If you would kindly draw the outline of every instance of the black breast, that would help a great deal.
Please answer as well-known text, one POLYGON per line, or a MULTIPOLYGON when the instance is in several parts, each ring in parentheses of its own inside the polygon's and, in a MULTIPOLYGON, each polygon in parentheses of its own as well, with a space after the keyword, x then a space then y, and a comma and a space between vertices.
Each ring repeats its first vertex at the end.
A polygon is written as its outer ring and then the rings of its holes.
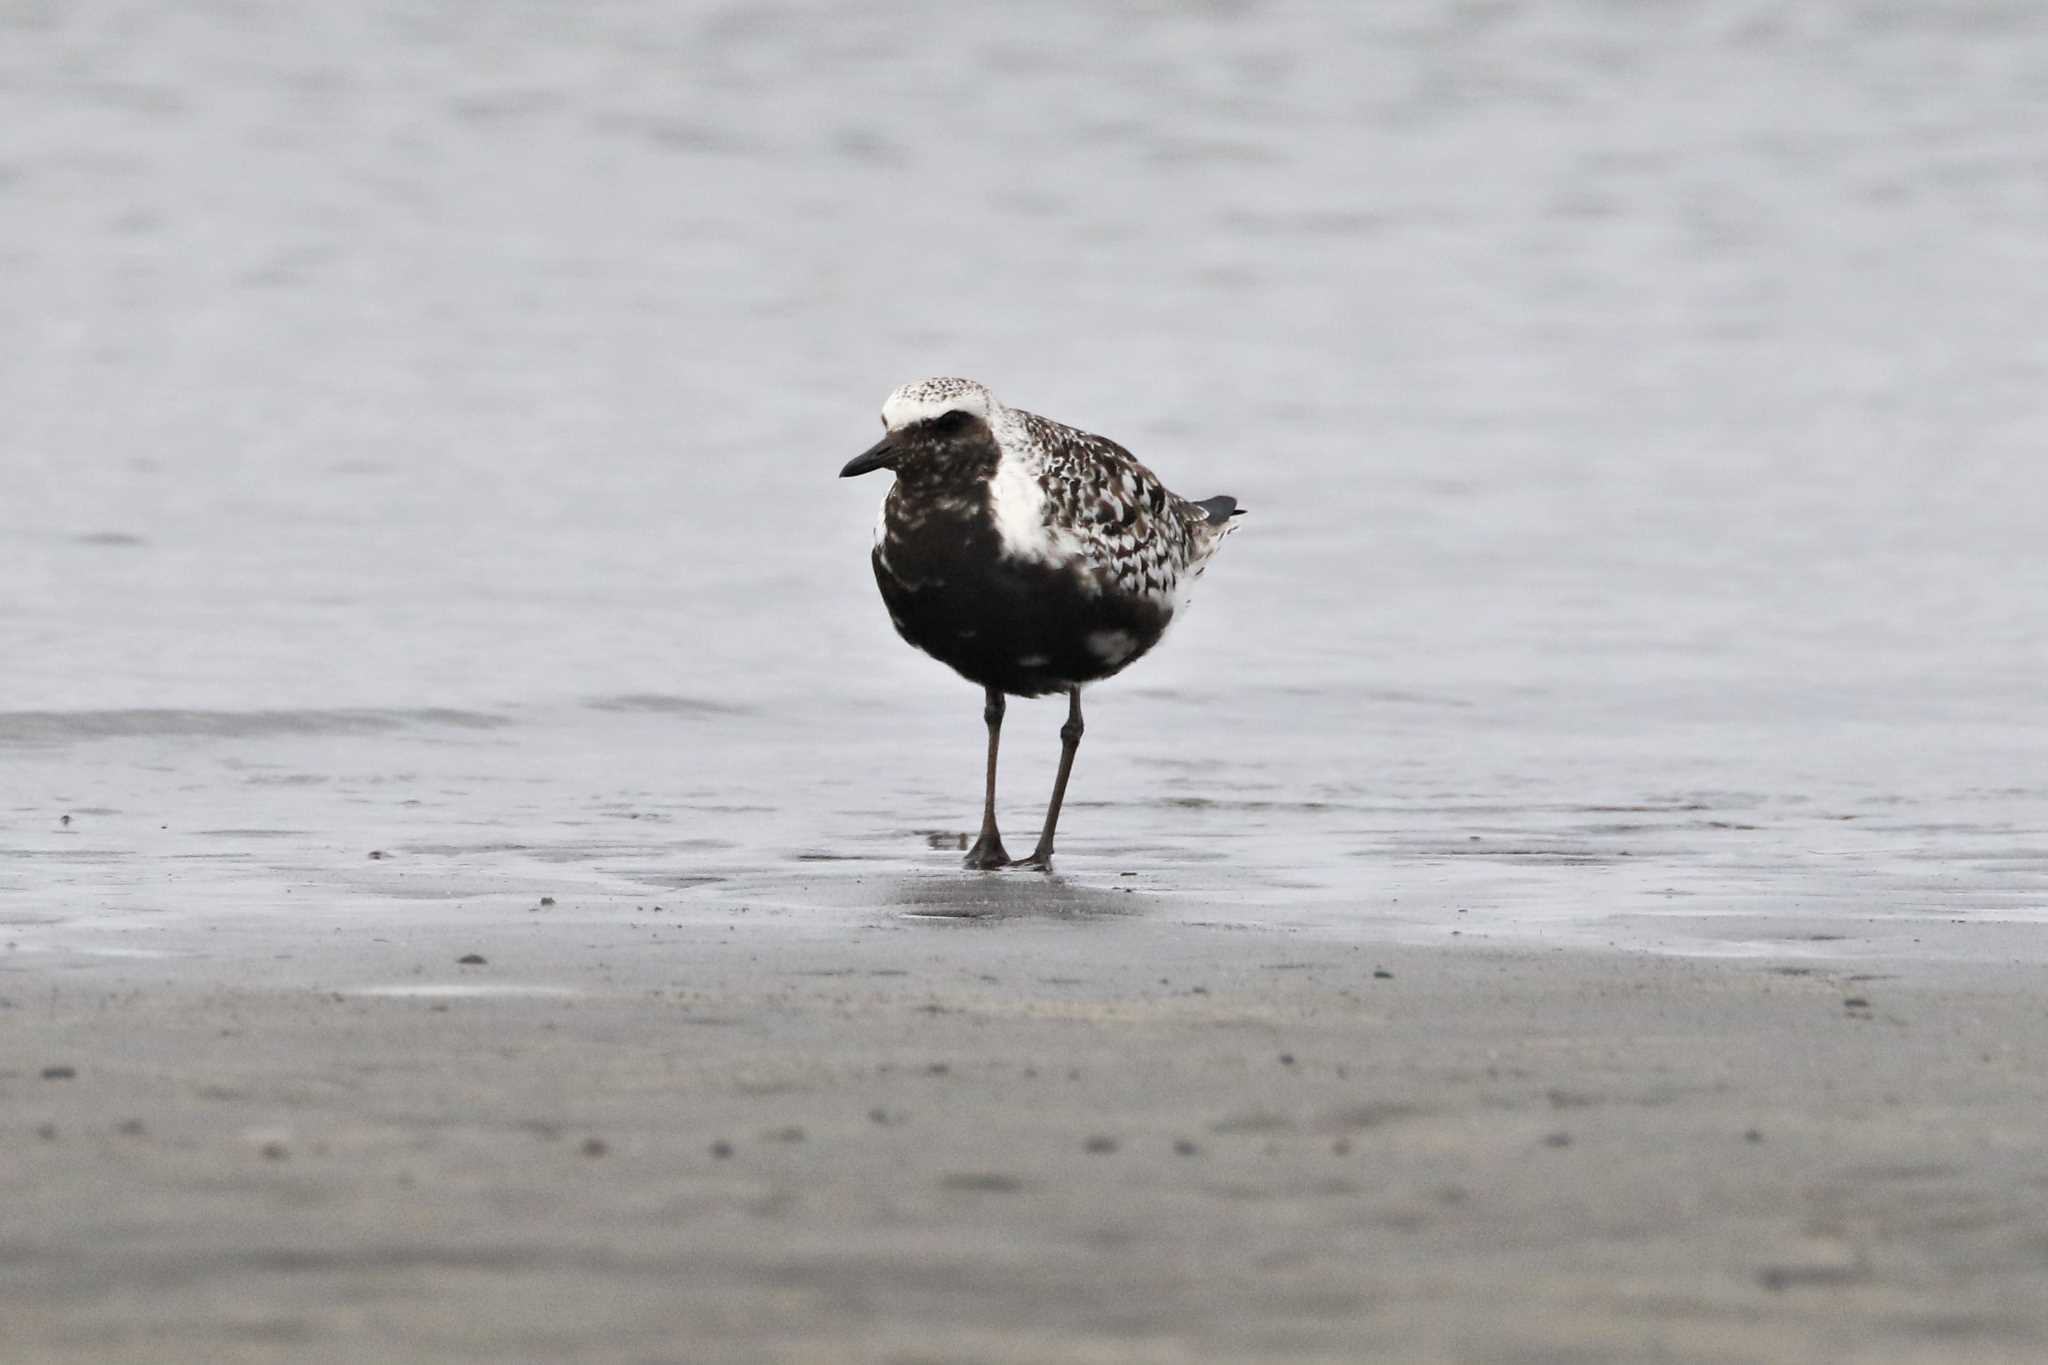
POLYGON ((995 525, 985 476, 939 488, 898 482, 888 497, 872 565, 894 626, 905 639, 978 684, 1022 696, 1036 696, 1107 677, 1141 656, 1159 639, 1172 613, 1150 599, 1123 594, 1084 566, 1048 564, 1007 554, 995 525))

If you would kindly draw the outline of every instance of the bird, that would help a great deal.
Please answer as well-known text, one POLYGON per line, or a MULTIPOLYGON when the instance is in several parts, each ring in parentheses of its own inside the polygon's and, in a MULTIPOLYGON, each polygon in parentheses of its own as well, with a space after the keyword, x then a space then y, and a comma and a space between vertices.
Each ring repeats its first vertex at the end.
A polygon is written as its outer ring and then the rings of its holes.
POLYGON ((963 864, 984 872, 1015 865, 1050 872, 1057 823, 1083 730, 1081 689, 1118 673, 1149 652, 1186 605, 1188 592, 1243 510, 1230 495, 1194 501, 1180 497, 1117 442, 1001 403, 986 385, 965 378, 928 378, 897 387, 882 405, 883 438, 842 468, 842 479, 887 469, 895 474, 876 524, 871 566, 893 627, 903 639, 984 689, 987 765, 981 829, 963 864), (1069 702, 1055 784, 1035 850, 1013 861, 1004 848, 996 820, 996 765, 1007 696, 1029 698, 1064 692, 1069 702))

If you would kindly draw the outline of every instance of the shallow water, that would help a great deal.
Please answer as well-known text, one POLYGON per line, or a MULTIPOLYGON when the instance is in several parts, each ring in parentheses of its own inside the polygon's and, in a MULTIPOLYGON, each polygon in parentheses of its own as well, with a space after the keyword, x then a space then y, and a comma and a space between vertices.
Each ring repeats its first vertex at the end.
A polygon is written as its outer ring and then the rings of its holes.
MULTIPOLYGON (((2038 920, 2048 906, 2048 557, 2041 540, 2048 430, 2048 19, 2033 7, 1695 4, 1677 12, 1596 3, 1036 7, 836 6, 366 6, 287 16, 222 4, 135 15, 30 5, 0 13, 0 380, 5 666, 0 668, 0 914, 19 949, 145 951, 151 932, 317 909, 322 928, 557 901, 553 914, 773 915, 827 929, 942 916, 1146 914, 1354 935, 1532 937, 1694 951, 1847 952, 1935 919, 2038 920), (864 566, 878 483, 835 480, 901 379, 949 371, 986 379, 1008 400, 1121 438, 1186 494, 1234 493, 1252 510, 1163 649, 1092 696, 1057 886, 950 870, 979 793, 978 697, 892 637, 864 566)), ((1012 708, 1003 789, 1012 845, 1029 843, 1056 753, 1056 707, 1012 708)))

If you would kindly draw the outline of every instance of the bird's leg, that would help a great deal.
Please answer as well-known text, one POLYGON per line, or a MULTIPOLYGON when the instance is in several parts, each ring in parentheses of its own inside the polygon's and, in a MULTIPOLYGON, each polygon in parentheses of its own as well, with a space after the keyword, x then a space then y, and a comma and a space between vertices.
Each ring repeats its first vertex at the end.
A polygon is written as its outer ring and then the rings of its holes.
POLYGON ((1054 787, 1043 828, 1034 852, 1020 863, 1044 871, 1050 871, 1055 831, 1070 773, 1085 728, 1080 705, 1080 688, 1070 689, 1069 717, 1060 730, 1062 752, 1054 787))
POLYGON ((964 859, 964 865, 970 869, 990 870, 1007 866, 1010 861, 997 829, 995 809, 997 760, 1001 725, 1006 705, 1004 694, 998 688, 988 687, 984 713, 988 736, 985 802, 980 835, 964 859))

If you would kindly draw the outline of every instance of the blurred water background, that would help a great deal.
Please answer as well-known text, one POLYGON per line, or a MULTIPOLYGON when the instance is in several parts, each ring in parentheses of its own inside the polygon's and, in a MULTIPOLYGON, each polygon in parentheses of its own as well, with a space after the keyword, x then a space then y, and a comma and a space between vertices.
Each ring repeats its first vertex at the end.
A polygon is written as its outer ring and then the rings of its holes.
MULTIPOLYGON (((21 941, 300 906, 473 908, 551 891, 596 907, 659 894, 702 909, 887 914, 976 816, 981 732, 975 690, 892 637, 865 565, 879 481, 836 481, 894 384, 930 373, 979 377, 1008 401, 1119 438, 1190 497, 1228 491, 1252 509, 1162 650, 1096 692, 1061 849, 1070 882, 1111 887, 1135 869, 1150 909, 1364 932, 1545 934, 1715 950, 1752 944, 1751 911, 1840 919, 1846 938, 1909 935, 1916 917, 2039 917, 2048 902, 2048 550, 2048 10, 2028 3, 1456 3, 843 4, 5 3, 0 9, 0 909, 21 941)), ((1051 706, 1012 708, 1004 775, 1005 822, 1027 843, 1057 754, 1051 706)))

